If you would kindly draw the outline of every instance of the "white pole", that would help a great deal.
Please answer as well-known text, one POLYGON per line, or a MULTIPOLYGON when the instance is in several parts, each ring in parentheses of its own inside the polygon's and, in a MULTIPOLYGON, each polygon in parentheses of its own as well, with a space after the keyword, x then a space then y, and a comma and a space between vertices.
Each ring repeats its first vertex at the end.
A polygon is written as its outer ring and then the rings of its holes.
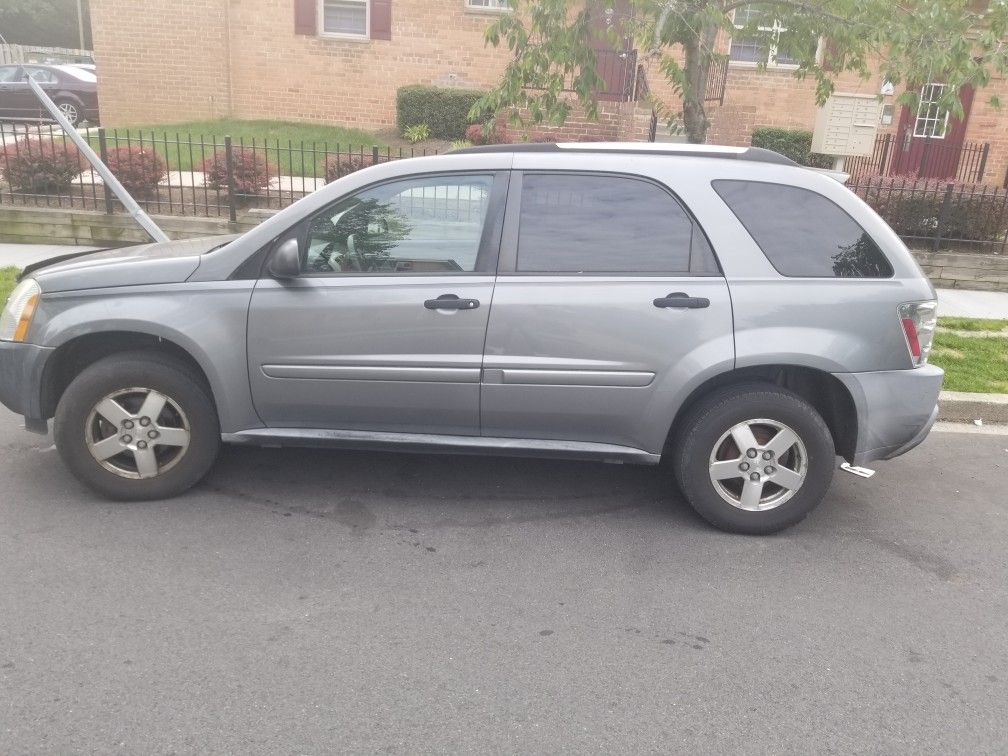
POLYGON ((76 0, 77 13, 79 37, 79 49, 85 49, 85 41, 83 17, 82 0, 76 0))
POLYGON ((144 211, 102 161, 84 138, 80 135, 38 83, 30 76, 26 78, 36 96, 88 160, 104 181, 106 186, 114 192, 126 209, 151 237, 156 242, 168 242, 169 238, 144 211))

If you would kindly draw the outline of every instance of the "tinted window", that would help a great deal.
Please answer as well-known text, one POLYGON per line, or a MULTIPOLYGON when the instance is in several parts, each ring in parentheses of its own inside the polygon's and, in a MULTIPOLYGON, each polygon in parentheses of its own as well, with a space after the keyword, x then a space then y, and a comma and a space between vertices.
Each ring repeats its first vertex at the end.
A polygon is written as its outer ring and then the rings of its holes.
POLYGON ((805 277, 880 278, 893 276, 891 265, 869 235, 842 209, 826 197, 805 189, 772 183, 722 180, 713 182, 714 188, 744 226, 777 271, 786 276, 805 277))
POLYGON ((0 82, 14 82, 18 69, 18 66, 4 66, 0 68, 0 82))
POLYGON ((371 188, 344 199, 312 218, 308 230, 308 253, 303 265, 305 272, 386 274, 474 272, 493 181, 492 175, 408 179, 371 188))
POLYGON ((675 199, 658 186, 630 178, 590 175, 547 175, 527 174, 523 177, 517 260, 517 270, 524 272, 576 273, 683 273, 691 271, 691 251, 696 247, 698 259, 692 269, 697 272, 717 272, 717 266, 698 229, 695 235, 701 238, 694 244, 694 223, 675 199))

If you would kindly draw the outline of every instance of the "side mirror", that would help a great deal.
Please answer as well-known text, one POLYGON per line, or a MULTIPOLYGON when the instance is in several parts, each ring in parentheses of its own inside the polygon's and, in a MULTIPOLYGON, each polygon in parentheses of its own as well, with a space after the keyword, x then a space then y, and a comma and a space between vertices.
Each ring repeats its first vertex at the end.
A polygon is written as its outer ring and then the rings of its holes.
POLYGON ((268 274, 277 279, 288 279, 298 277, 301 272, 300 244, 298 238, 291 238, 283 242, 272 251, 267 267, 268 274))

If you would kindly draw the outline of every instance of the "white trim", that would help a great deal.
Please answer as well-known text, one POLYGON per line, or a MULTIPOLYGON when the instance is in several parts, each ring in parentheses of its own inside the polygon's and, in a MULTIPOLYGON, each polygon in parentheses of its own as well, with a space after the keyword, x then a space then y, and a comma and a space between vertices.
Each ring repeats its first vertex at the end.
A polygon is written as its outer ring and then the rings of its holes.
POLYGON ((506 0, 509 4, 507 7, 494 7, 482 5, 472 5, 472 0, 464 0, 464 9, 468 12, 481 13, 497 15, 512 12, 513 8, 510 5, 510 0, 506 0))
POLYGON ((358 34, 331 32, 325 31, 325 6, 326 0, 317 0, 317 32, 318 36, 331 39, 338 39, 358 41, 366 41, 371 39, 370 35, 371 27, 371 0, 343 0, 346 2, 361 2, 365 8, 365 33, 362 35, 358 34))
POLYGON ((946 85, 939 82, 929 82, 922 86, 918 105, 913 124, 913 138, 924 139, 946 139, 950 117, 950 113, 947 109, 944 114, 944 121, 942 125, 941 134, 927 134, 927 124, 934 124, 936 127, 940 120, 940 115, 936 114, 934 118, 929 117, 929 113, 932 107, 938 108, 935 100, 924 100, 924 92, 929 88, 939 87, 938 97, 940 97, 946 85), (925 124, 925 133, 918 135, 918 125, 922 120, 925 124), (926 106, 927 109, 922 117, 921 108, 926 106))

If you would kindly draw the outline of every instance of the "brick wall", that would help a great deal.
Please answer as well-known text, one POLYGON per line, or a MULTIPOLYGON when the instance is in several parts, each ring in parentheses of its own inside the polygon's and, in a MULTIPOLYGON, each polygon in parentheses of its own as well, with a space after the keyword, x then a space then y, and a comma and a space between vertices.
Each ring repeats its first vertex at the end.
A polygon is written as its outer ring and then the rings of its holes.
POLYGON ((143 0, 94 0, 91 4, 93 41, 100 73, 99 97, 103 120, 116 125, 225 117, 229 113, 226 11, 228 0, 143 0))
MULTIPOLYGON (((404 84, 419 83, 485 88, 497 83, 507 61, 509 51, 485 46, 482 34, 495 15, 466 9, 464 0, 395 0, 392 5, 392 40, 351 40, 294 34, 294 0, 91 0, 94 45, 101 74, 99 93, 104 121, 117 126, 219 117, 291 119, 370 127, 392 127, 395 116, 395 90, 404 84)), ((748 145, 752 129, 763 125, 812 129, 815 115, 814 80, 797 80, 790 70, 766 70, 734 64, 730 67, 725 104, 708 106, 712 125, 708 142, 736 145, 748 145)), ((966 139, 992 143, 986 181, 1000 185, 1008 168, 1008 118, 987 104, 991 92, 1005 91, 1007 83, 1000 78, 976 95, 966 139)), ((599 124, 590 126, 576 116, 566 130, 538 129, 538 138, 596 139, 639 138, 647 135, 641 117, 622 121, 637 124, 634 128, 616 126, 607 104, 599 124)), ((682 104, 659 72, 655 61, 645 60, 650 87, 676 113, 682 104)), ((875 77, 866 82, 846 73, 837 82, 837 91, 878 93, 881 82, 875 77)), ((719 49, 727 50, 728 38, 719 39, 719 49)), ((899 106, 894 115, 893 131, 899 118, 899 106)))

